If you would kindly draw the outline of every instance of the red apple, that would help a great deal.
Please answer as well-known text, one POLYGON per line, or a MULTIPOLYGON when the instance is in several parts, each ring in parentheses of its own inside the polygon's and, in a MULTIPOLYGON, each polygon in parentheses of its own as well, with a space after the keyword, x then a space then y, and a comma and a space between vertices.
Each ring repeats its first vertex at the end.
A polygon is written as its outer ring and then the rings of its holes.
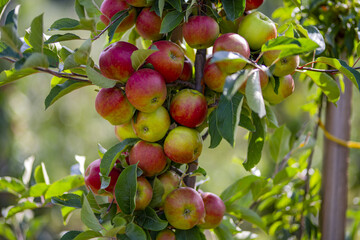
POLYGON ((185 230, 193 228, 196 225, 205 217, 205 212, 204 203, 199 193, 193 189, 188 187, 182 187, 173 191, 169 194, 165 200, 164 207, 164 212, 167 219, 170 224, 175 228, 185 230))
POLYGON ((150 8, 143 8, 141 12, 137 18, 135 28, 136 30, 142 38, 149 40, 159 40, 163 36, 160 32, 160 26, 161 28, 162 19, 154 12, 156 11, 150 11, 150 8))
POLYGON ((184 64, 184 54, 182 50, 178 45, 174 43, 169 41, 163 40, 164 41, 159 41, 152 44, 150 48, 155 45, 159 50, 152 54, 147 58, 147 62, 152 64, 155 70, 159 72, 165 79, 166 83, 172 82, 178 79, 182 72, 184 64))
POLYGON ((164 201, 169 193, 178 188, 180 183, 180 177, 175 172, 171 171, 167 171, 158 177, 158 178, 162 184, 162 185, 164 189, 164 193, 162 197, 162 204, 160 205, 163 205, 164 201))
POLYGON ((192 77, 192 65, 190 61, 186 57, 184 61, 184 66, 181 74, 179 78, 180 80, 185 81, 190 81, 192 77))
POLYGON ((156 143, 152 143, 144 141, 138 141, 133 147, 130 152, 129 159, 129 164, 134 164, 138 163, 138 167, 143 171, 143 175, 148 177, 153 176, 161 172, 165 167, 167 162, 165 154, 162 146, 156 143))
POLYGON ((239 25, 238 33, 246 39, 251 49, 255 50, 259 50, 262 46, 265 43, 269 40, 277 37, 277 31, 275 23, 269 18, 265 15, 260 12, 255 11, 244 17, 241 21, 239 25))
MULTIPOLYGON (((90 163, 85 172, 84 180, 87 188, 92 190, 94 194, 98 194, 99 191, 101 187, 100 168, 101 159, 98 159, 90 163)), ((109 174, 110 179, 111 178, 109 186, 104 189, 108 192, 112 193, 116 183, 121 171, 117 168, 113 167, 109 174)))
POLYGON ((148 7, 152 5, 152 1, 144 0, 126 0, 127 3, 132 6, 137 7, 148 7))
POLYGON ((114 87, 115 88, 102 88, 97 95, 95 102, 95 106, 96 110, 100 116, 107 120, 114 125, 120 125, 124 123, 129 122, 134 114, 135 109, 129 102, 122 90, 118 88, 114 87))
POLYGON ((194 128, 200 126, 206 118, 207 114, 207 103, 206 99, 203 94, 196 90, 190 89, 183 89, 176 94, 172 100, 170 106, 170 114, 174 120, 178 123, 187 127, 194 128))
POLYGON ((105 77, 121 81, 121 82, 125 83, 128 79, 134 72, 131 61, 131 56, 134 51, 138 50, 138 47, 126 42, 120 41, 110 45, 101 52, 99 59, 99 64, 101 72, 105 77))
POLYGON ((165 154, 173 161, 179 163, 189 163, 195 160, 200 156, 202 149, 202 139, 199 133, 194 129, 189 128, 181 126, 179 126, 170 131, 167 137, 165 138, 164 147, 165 154))
POLYGON ((138 177, 137 180, 137 188, 135 202, 135 210, 143 210, 148 206, 151 201, 153 194, 153 190, 151 185, 148 180, 144 177, 138 177))
POLYGON ((116 125, 115 128, 115 135, 120 142, 126 139, 131 138, 137 138, 135 131, 134 131, 132 126, 131 121, 128 122, 121 125, 116 125))
POLYGON ((225 213, 226 208, 221 198, 216 195, 212 193, 207 192, 205 193, 201 193, 201 196, 203 200, 205 208, 206 215, 205 216, 204 222, 198 225, 200 227, 206 229, 210 229, 215 228, 220 225, 221 222, 225 213))
MULTIPOLYGON (((101 21, 107 26, 110 22, 111 18, 118 12, 122 11, 123 10, 129 10, 130 7, 125 0, 104 0, 101 5, 100 10, 102 14, 100 17, 101 21)), ((129 12, 129 16, 126 17, 117 28, 115 32, 124 32, 132 27, 135 23, 136 13, 136 11, 133 7, 129 12)))
POLYGON ((245 11, 249 11, 255 9, 256 9, 261 6, 264 0, 246 0, 246 6, 245 11))
POLYGON ((211 90, 218 92, 223 92, 223 88, 226 80, 227 74, 220 70, 216 63, 214 63, 210 64, 210 62, 211 58, 209 58, 206 63, 204 68, 204 72, 203 76, 204 82, 211 90))
POLYGON ((188 22, 185 22, 183 26, 183 36, 188 45, 193 48, 200 49, 204 49, 212 46, 219 34, 219 26, 217 22, 212 18, 208 16, 193 16, 188 19, 188 22))
POLYGON ((278 93, 276 94, 275 92, 272 84, 268 84, 267 87, 264 88, 262 92, 264 99, 268 101, 271 104, 277 104, 283 101, 286 97, 290 96, 293 92, 295 87, 294 81, 291 75, 287 75, 279 78, 279 82, 278 93))
POLYGON ((292 74, 298 66, 300 62, 300 58, 299 55, 295 55, 286 57, 280 59, 274 64, 274 62, 278 59, 279 56, 281 51, 279 50, 272 50, 274 51, 270 51, 264 52, 263 56, 264 64, 270 67, 273 63, 274 67, 272 71, 273 75, 280 77, 290 74, 292 74))
MULTIPOLYGON (((216 40, 213 47, 213 53, 220 51, 225 51, 234 52, 238 53, 247 59, 250 57, 250 50, 249 45, 245 39, 241 36, 239 34, 233 33, 227 33, 222 35, 218 38, 216 40)), ((216 63, 220 70, 228 74, 231 74, 240 70, 245 67, 246 63, 246 62, 237 63, 227 62, 218 62, 216 63)))
MULTIPOLYGON (((267 86, 269 79, 267 73, 257 68, 253 68, 252 66, 248 65, 244 68, 247 69, 254 69, 251 71, 258 71, 259 73, 259 79, 262 90, 263 89, 267 86)), ((247 80, 245 80, 245 82, 240 86, 239 91, 240 93, 245 94, 247 80)))
POLYGON ((151 142, 155 142, 160 140, 164 137, 168 130, 170 126, 170 117, 166 109, 162 106, 153 112, 151 113, 138 112, 136 119, 132 119, 132 125, 135 132, 137 136, 143 140, 151 142))
POLYGON ((156 239, 154 240, 176 240, 176 236, 174 232, 169 229, 165 229, 161 231, 156 235, 156 239))
POLYGON ((129 79, 126 85, 125 89, 126 95, 130 103, 137 109, 143 112, 153 112, 164 103, 167 93, 166 84, 164 79, 161 74, 154 70, 150 69, 140 69, 133 74, 129 79))

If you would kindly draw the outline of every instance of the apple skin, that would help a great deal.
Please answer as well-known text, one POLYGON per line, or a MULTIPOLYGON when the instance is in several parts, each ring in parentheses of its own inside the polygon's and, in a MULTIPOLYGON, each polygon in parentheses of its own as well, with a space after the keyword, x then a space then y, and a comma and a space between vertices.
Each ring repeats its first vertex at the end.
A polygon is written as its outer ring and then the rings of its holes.
POLYGON ((178 123, 182 125, 187 127, 194 128, 199 126, 203 123, 207 116, 207 103, 206 99, 203 94, 196 90, 190 89, 183 89, 176 94, 173 98, 171 102, 169 111, 172 118, 178 123))
POLYGON ((192 77, 192 70, 193 68, 191 62, 186 58, 185 57, 183 69, 181 74, 179 78, 180 80, 185 81, 190 81, 192 77))
MULTIPOLYGON (((129 10, 130 6, 128 4, 125 0, 104 0, 102 4, 101 5, 100 10, 102 14, 100 17, 101 21, 106 25, 109 25, 111 19, 116 13, 121 11, 124 10, 129 10)), ((117 28, 115 32, 124 32, 131 28, 135 23, 136 15, 136 11, 133 7, 129 12, 129 16, 126 17, 117 28)))
POLYGON ((99 66, 102 74, 106 77, 111 79, 118 80, 125 83, 128 79, 134 72, 131 61, 131 56, 134 51, 138 50, 138 48, 132 44, 123 41, 119 41, 110 45, 101 52, 99 59, 99 66))
POLYGON ((201 228, 207 229, 211 229, 215 228, 220 225, 221 222, 225 213, 226 208, 225 205, 221 199, 221 198, 214 194, 209 192, 205 192, 207 193, 201 193, 201 196, 203 200, 205 208, 206 215, 205 216, 204 222, 198 225, 201 228))
POLYGON ((115 135, 116 137, 120 142, 126 139, 131 138, 137 138, 135 131, 134 131, 132 126, 131 121, 128 122, 121 125, 116 125, 115 128, 115 135))
MULTIPOLYGON (((259 77, 261 89, 264 89, 268 84, 269 78, 267 74, 263 71, 257 68, 253 68, 252 66, 248 65, 244 68, 247 69, 253 69, 253 71, 258 71, 259 73, 259 77)), ((245 80, 245 82, 240 86, 239 91, 240 93, 245 94, 247 80, 245 80)))
POLYGON ((148 7, 152 5, 152 1, 149 1, 149 4, 147 0, 126 0, 127 3, 132 6, 137 7, 148 7))
POLYGON ((184 54, 182 50, 178 45, 174 43, 169 41, 164 40, 162 41, 158 41, 152 44, 150 47, 155 46, 160 50, 152 54, 147 58, 147 62, 153 65, 154 69, 160 73, 165 79, 166 83, 170 83, 178 79, 182 72, 184 64, 184 54))
POLYGON ((245 11, 249 11, 255 9, 256 9, 261 6, 264 0, 246 0, 246 6, 245 11))
POLYGON ((136 109, 140 111, 149 113, 154 111, 161 106, 164 102, 166 98, 167 92, 166 84, 164 79, 162 75, 156 71, 151 69, 140 69, 133 74, 129 79, 126 84, 125 89, 126 95, 129 101, 136 109))
POLYGON ((177 229, 187 230, 192 228, 205 218, 205 210, 204 203, 199 193, 193 189, 189 187, 182 187, 173 191, 169 194, 165 200, 164 207, 164 212, 167 219, 170 224, 177 229))
MULTIPOLYGON (((248 42, 243 37, 238 34, 234 33, 226 33, 217 38, 214 44, 213 49, 213 54, 216 52, 221 51, 225 51, 234 52, 238 53, 247 59, 250 57, 250 48, 248 42)), ((231 74, 240 70, 245 67, 246 63, 246 62, 239 63, 223 62, 216 62, 217 66, 221 69, 220 70, 228 74, 231 74)))
MULTIPOLYGON (((99 194, 98 191, 99 191, 101 187, 100 168, 101 159, 97 159, 89 164, 89 165, 86 169, 84 178, 85 184, 87 188, 92 190, 94 194, 99 194)), ((108 192, 112 193, 118 178, 121 172, 120 169, 113 167, 109 174, 110 179, 111 178, 109 186, 104 189, 108 192)), ((101 195, 106 195, 105 193, 101 195)))
MULTIPOLYGON (((292 74, 298 66, 300 62, 300 58, 299 55, 292 55, 294 56, 290 56, 283 58, 282 58, 273 65, 275 65, 272 74, 275 76, 281 77, 287 75, 292 74)), ((277 59, 280 54, 281 50, 272 50, 274 51, 270 51, 264 52, 263 56, 264 64, 268 66, 272 65, 275 60, 277 59)))
POLYGON ((203 79, 205 84, 212 90, 218 92, 223 92, 223 88, 226 80, 227 74, 220 70, 216 63, 214 63, 210 64, 210 62, 211 58, 209 58, 206 63, 204 69, 203 79))
POLYGON ((160 32, 160 26, 161 28, 162 19, 154 12, 156 11, 150 11, 150 8, 143 8, 141 12, 138 16, 136 22, 135 28, 136 30, 142 38, 149 40, 159 40, 163 36, 160 32))
POLYGON ((139 112, 137 115, 136 122, 133 118, 132 125, 134 130, 137 136, 143 140, 150 142, 155 142, 161 140, 166 134, 170 126, 170 117, 167 110, 161 106, 155 112, 149 113, 139 112))
POLYGON ((137 180, 137 189, 135 201, 136 202, 135 207, 136 205, 135 210, 143 210, 148 206, 151 201, 153 194, 153 190, 151 185, 148 180, 144 177, 138 177, 137 180))
POLYGON ((263 44, 267 42, 268 40, 273 39, 277 37, 277 31, 275 23, 269 18, 261 12, 255 11, 245 16, 242 20, 239 25, 238 34, 245 38, 249 45, 252 50, 257 50, 261 48, 263 44), (253 30, 256 29, 256 32, 253 30))
POLYGON ((165 167, 167 162, 165 154, 161 145, 156 143, 152 143, 144 141, 138 141, 133 147, 130 151, 129 160, 130 165, 138 163, 138 167, 143 171, 143 175, 149 177, 153 176, 161 172, 165 167))
POLYGON ((113 125, 120 125, 124 123, 129 122, 134 114, 135 109, 130 103, 121 89, 115 87, 113 88, 102 88, 98 93, 96 97, 95 104, 95 108, 99 115, 110 122, 113 125))
POLYGON ((219 34, 219 26, 217 22, 212 18, 208 16, 193 16, 188 19, 188 22, 184 22, 182 33, 183 31, 183 36, 188 45, 193 48, 200 49, 204 49, 212 46, 219 34))
POLYGON ((167 171, 159 176, 158 178, 162 184, 162 185, 164 189, 164 193, 162 197, 162 201, 161 206, 163 206, 165 200, 169 193, 178 188, 179 187, 180 179, 179 175, 172 171, 167 171))
POLYGON ((279 103, 283 101, 284 99, 292 94, 295 88, 294 80, 293 79, 291 75, 287 75, 279 78, 279 81, 278 94, 276 94, 272 85, 273 84, 269 84, 262 90, 263 98, 269 102, 269 103, 274 105, 279 103))
POLYGON ((178 126, 170 131, 165 139, 164 146, 164 151, 167 156, 173 161, 179 163, 188 163, 192 162, 197 159, 200 155, 202 150, 202 139, 198 131, 194 129, 189 128, 181 126, 178 126))
POLYGON ((154 240, 176 240, 176 236, 174 232, 169 229, 165 229, 161 231, 156 235, 156 239, 154 240))

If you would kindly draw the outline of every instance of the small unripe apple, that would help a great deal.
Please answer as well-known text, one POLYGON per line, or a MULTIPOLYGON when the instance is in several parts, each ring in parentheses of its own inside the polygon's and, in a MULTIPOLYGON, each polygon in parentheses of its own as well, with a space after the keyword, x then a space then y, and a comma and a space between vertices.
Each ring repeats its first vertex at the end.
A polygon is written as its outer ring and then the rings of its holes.
POLYGON ((260 49, 264 43, 265 43, 269 40, 277 37, 277 31, 275 23, 269 18, 261 12, 255 11, 244 17, 241 21, 239 25, 238 33, 246 39, 251 49, 256 50, 260 49))
MULTIPOLYGON (((250 65, 248 65, 244 68, 247 69, 253 69, 253 71, 258 71, 259 73, 259 77, 261 89, 263 89, 267 86, 269 79, 268 75, 263 71, 257 68, 254 68, 250 65)), ((240 93, 245 94, 246 87, 247 81, 246 79, 240 87, 239 90, 240 93)))
POLYGON ((174 232, 169 229, 165 229, 161 231, 156 235, 156 239, 154 240, 176 240, 176 236, 174 232))
POLYGON ((277 104, 281 102, 293 93, 295 86, 294 81, 291 75, 287 75, 283 77, 280 77, 279 80, 278 94, 275 93, 275 92, 272 84, 268 84, 267 87, 264 88, 262 92, 264 99, 268 101, 271 104, 277 104))
POLYGON ((196 90, 190 89, 183 89, 176 94, 173 98, 170 105, 170 114, 174 120, 178 123, 187 127, 194 128, 200 126, 206 118, 207 114, 207 103, 206 99, 203 94, 196 90))
POLYGON ((132 44, 123 41, 119 41, 110 45, 101 52, 99 59, 99 66, 102 74, 106 77, 112 79, 118 80, 125 83, 128 79, 134 72, 131 61, 131 56, 134 51, 138 50, 138 48, 132 44))
POLYGON ((138 141, 132 148, 130 152, 129 159, 129 164, 134 164, 138 163, 138 167, 143 171, 143 175, 148 177, 153 176, 161 172, 165 167, 167 162, 165 154, 161 145, 156 143, 152 143, 144 141, 138 141))
POLYGON ((205 217, 205 212, 204 203, 199 193, 193 189, 189 187, 182 187, 173 191, 169 194, 165 200, 164 207, 164 211, 166 218, 171 225, 175 228, 185 230, 193 228, 196 225, 205 217))
MULTIPOLYGON (((300 58, 299 55, 292 55, 294 56, 290 56, 282 58, 276 62, 274 68, 272 72, 273 75, 280 77, 287 75, 292 74, 298 66, 300 62, 300 58)), ((264 64, 268 66, 272 65, 278 58, 280 54, 281 50, 272 50, 274 51, 270 51, 264 52, 263 56, 264 64)))
POLYGON ((179 78, 180 80, 185 81, 190 81, 192 77, 192 65, 190 61, 186 58, 185 57, 183 69, 181 74, 179 78))
POLYGON ((179 187, 180 179, 179 175, 172 171, 167 171, 159 176, 158 178, 162 184, 164 191, 162 198, 162 204, 161 204, 162 206, 168 194, 179 187))
POLYGON ((183 26, 183 36, 188 45, 193 48, 200 49, 204 49, 212 46, 219 34, 219 26, 217 22, 212 18, 208 16, 193 16, 188 19, 188 22, 185 22, 183 26))
POLYGON ((246 0, 246 6, 245 11, 249 11, 255 9, 256 9, 261 6, 264 0, 246 0))
MULTIPOLYGON (((104 0, 101 5, 100 10, 103 13, 100 17, 101 21, 107 26, 110 22, 111 18, 118 12, 122 11, 123 10, 129 10, 130 7, 125 0, 104 0)), ((136 14, 136 10, 134 8, 130 9, 129 14, 119 25, 116 30, 116 32, 124 32, 132 27, 135 23, 136 14)))
POLYGON ((159 40, 164 35, 160 34, 160 31, 162 20, 155 12, 156 11, 151 11, 150 8, 143 8, 141 12, 138 16, 136 22, 135 28, 136 30, 142 38, 149 40, 159 40))
POLYGON ((199 133, 195 129, 179 126, 170 131, 165 139, 164 146, 164 151, 167 156, 173 161, 179 163, 188 163, 192 162, 197 159, 200 155, 202 150, 202 139, 199 133))
POLYGON ((127 3, 132 6, 137 7, 147 7, 151 6, 153 1, 143 0, 126 0, 127 3))
POLYGON ((164 103, 167 94, 167 90, 165 81, 162 75, 156 71, 151 69, 140 69, 133 74, 129 79, 126 85, 125 89, 126 95, 130 103, 137 109, 143 112, 153 112, 164 103))
POLYGON ((107 120, 113 125, 120 125, 130 121, 133 115, 134 115, 135 109, 130 103, 121 89, 115 87, 113 88, 102 88, 98 93, 95 102, 95 106, 96 110, 100 116, 107 120))
POLYGON ((204 202, 205 210, 206 213, 205 216, 204 222, 198 225, 200 227, 206 229, 210 229, 215 228, 220 225, 221 222, 225 213, 226 208, 225 205, 221 199, 221 198, 216 195, 212 193, 207 192, 205 193, 201 193, 201 196, 204 202))
POLYGON ((151 113, 138 112, 136 119, 132 119, 132 125, 135 132, 138 137, 146 141, 150 142, 154 142, 158 141, 163 138, 166 134, 170 126, 170 117, 166 109, 162 106, 158 108, 158 109, 151 113))
POLYGON ((210 64, 210 62, 211 58, 209 58, 206 63, 204 68, 204 72, 203 76, 204 82, 211 90, 218 92, 223 92, 223 88, 226 80, 227 74, 220 70, 216 63, 214 63, 210 64))

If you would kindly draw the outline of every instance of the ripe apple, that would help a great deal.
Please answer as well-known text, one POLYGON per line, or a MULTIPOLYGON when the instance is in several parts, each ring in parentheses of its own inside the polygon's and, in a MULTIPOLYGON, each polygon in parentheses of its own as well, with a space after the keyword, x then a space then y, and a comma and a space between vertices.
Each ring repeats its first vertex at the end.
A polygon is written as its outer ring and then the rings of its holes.
POLYGON ((154 142, 158 141, 164 137, 168 130, 170 126, 170 117, 166 109, 162 106, 153 112, 151 113, 138 112, 136 119, 132 119, 132 125, 135 132, 138 137, 145 141, 154 142))
POLYGON ((204 222, 198 225, 200 227, 205 229, 209 229, 216 228, 221 222, 225 213, 226 208, 221 198, 214 194, 209 192, 205 192, 207 193, 201 193, 201 196, 203 200, 205 208, 205 213, 206 211, 204 222))
POLYGON ((245 11, 249 11, 255 9, 256 9, 261 6, 264 0, 246 0, 246 6, 245 11))
POLYGON ((98 93, 95 102, 95 106, 96 110, 100 116, 107 120, 113 125, 120 125, 124 123, 129 122, 134 114, 135 109, 130 103, 121 89, 115 87, 113 88, 102 88, 98 93))
POLYGON ((151 185, 148 180, 144 177, 138 177, 137 180, 137 188, 135 202, 135 210, 143 210, 148 206, 151 201, 153 194, 153 190, 151 185))
MULTIPOLYGON (((122 11, 123 10, 129 10, 130 6, 128 4, 125 0, 104 0, 101 5, 100 10, 102 14, 100 17, 101 21, 107 26, 110 22, 111 18, 118 12, 122 11)), ((136 15, 136 11, 134 8, 130 9, 129 14, 121 23, 118 27, 117 26, 116 32, 124 32, 129 29, 135 24, 136 15)))
POLYGON ((204 203, 199 193, 193 189, 189 187, 182 187, 173 191, 169 194, 165 200, 164 207, 164 212, 167 219, 170 224, 175 228, 185 230, 193 228, 196 225, 205 217, 205 212, 204 203))
POLYGON ((185 57, 183 69, 181 74, 179 78, 180 80, 185 81, 190 81, 192 77, 192 65, 190 61, 186 58, 185 57))
POLYGON ((133 74, 129 79, 126 84, 125 89, 126 95, 130 103, 137 109, 143 112, 149 113, 154 111, 163 104, 166 98, 167 92, 166 84, 164 79, 162 75, 156 71, 151 69, 140 69, 133 74))
POLYGON ((145 39, 150 40, 159 40, 163 36, 160 32, 160 26, 161 28, 162 19, 154 12, 156 11, 151 11, 150 8, 143 8, 141 12, 138 16, 136 22, 135 28, 139 35, 145 39))
POLYGON ((200 49, 204 49, 212 46, 219 34, 219 26, 217 22, 212 18, 208 16, 193 16, 188 19, 188 22, 185 22, 183 26, 183 36, 188 45, 193 48, 200 49))
MULTIPOLYGON (((253 68, 252 66, 248 65, 244 68, 247 69, 253 69, 253 71, 258 71, 259 73, 259 77, 261 88, 262 89, 263 89, 267 86, 269 79, 268 75, 263 71, 257 68, 253 68)), ((246 79, 240 87, 239 90, 240 93, 245 94, 245 92, 247 80, 246 79)))
POLYGON ((209 58, 206 63, 204 68, 204 72, 203 76, 204 82, 211 90, 218 92, 223 92, 223 88, 226 80, 227 74, 220 70, 216 63, 214 63, 210 64, 210 62, 211 58, 209 58))
POLYGON ((125 83, 128 79, 134 72, 131 61, 131 56, 134 51, 138 50, 138 48, 132 44, 123 41, 119 41, 110 45, 101 52, 99 59, 99 65, 101 72, 105 77, 121 81, 121 82, 125 83))
POLYGON ((174 232, 169 229, 165 229, 161 231, 156 235, 156 239, 154 240, 176 240, 176 236, 174 232))
MULTIPOLYGON (((225 51, 234 52, 238 53, 247 59, 250 57, 250 50, 248 42, 243 37, 238 34, 234 33, 226 33, 217 38, 214 44, 213 49, 213 53, 220 51, 225 51)), ((221 69, 220 70, 228 74, 231 74, 240 70, 245 67, 246 63, 246 62, 237 63, 227 62, 216 62, 217 66, 221 69)))
POLYGON ((252 50, 257 50, 261 48, 263 44, 269 40, 277 37, 277 30, 274 22, 269 18, 261 12, 255 11, 245 16, 242 20, 239 25, 238 33, 247 40, 249 45, 252 50))
POLYGON ((172 82, 178 79, 182 72, 184 64, 184 54, 182 50, 178 45, 174 43, 169 41, 163 40, 164 41, 159 41, 152 44, 150 48, 155 45, 159 50, 152 54, 147 58, 147 62, 152 64, 155 70, 159 72, 165 79, 166 83, 172 82))
POLYGON ((192 162, 197 159, 200 155, 202 150, 202 139, 198 131, 194 129, 189 128, 181 126, 178 126, 170 131, 168 135, 165 139, 164 146, 164 151, 167 156, 173 161, 179 163, 188 163, 192 162))
MULTIPOLYGON (((98 191, 99 191, 101 187, 100 168, 101 159, 98 159, 90 163, 85 172, 84 180, 87 188, 92 190, 94 194, 99 194, 98 191)), ((111 178, 109 186, 104 189, 108 192, 112 193, 116 183, 121 171, 117 167, 113 167, 109 174, 110 179, 111 178)))
POLYGON ((143 171, 143 175, 148 177, 153 176, 161 172, 165 167, 167 162, 165 154, 161 145, 156 143, 152 143, 144 141, 139 141, 134 145, 130 151, 129 160, 129 164, 134 164, 138 163, 138 167, 143 171))
POLYGON ((294 81, 291 75, 287 75, 279 78, 279 81, 278 94, 275 93, 274 89, 272 84, 268 84, 267 87, 264 88, 262 92, 264 99, 268 101, 271 104, 277 104, 283 101, 286 97, 290 96, 293 92, 295 87, 294 81))
POLYGON ((196 90, 190 89, 183 89, 176 94, 173 98, 170 105, 170 114, 174 120, 178 123, 187 127, 194 128, 200 126, 206 118, 207 114, 207 103, 206 99, 203 94, 196 90))
POLYGON ((162 197, 162 202, 161 206, 162 206, 168 194, 179 187, 180 179, 179 175, 172 171, 167 171, 159 176, 158 178, 162 184, 162 185, 164 189, 164 193, 162 197))
POLYGON ((126 0, 127 3, 132 6, 137 7, 147 7, 151 6, 153 1, 143 0, 126 0))
POLYGON ((116 125, 115 128, 115 135, 120 142, 126 139, 131 138, 137 138, 135 131, 134 131, 132 126, 131 121, 128 122, 121 125, 116 125))
MULTIPOLYGON (((298 66, 300 62, 300 58, 299 55, 292 55, 294 56, 290 56, 282 58, 276 62, 273 71, 272 70, 273 75, 280 77, 290 74, 292 74, 298 66)), ((274 51, 270 51, 264 52, 263 56, 264 64, 268 66, 270 66, 277 60, 279 56, 281 51, 279 50, 272 50, 274 51)))

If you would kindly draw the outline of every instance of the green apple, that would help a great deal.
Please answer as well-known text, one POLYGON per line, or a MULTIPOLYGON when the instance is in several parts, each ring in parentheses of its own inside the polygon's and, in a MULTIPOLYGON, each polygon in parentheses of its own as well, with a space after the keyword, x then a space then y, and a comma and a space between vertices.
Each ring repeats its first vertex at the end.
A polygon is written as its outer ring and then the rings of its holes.
POLYGON ((264 99, 268 101, 271 104, 277 104, 283 101, 286 97, 290 96, 293 92, 295 87, 294 81, 291 75, 287 75, 279 78, 279 82, 278 93, 276 94, 275 92, 272 84, 268 84, 263 90, 262 92, 264 99))
POLYGON ((128 122, 121 125, 116 125, 115 128, 115 135, 120 142, 126 139, 131 138, 137 138, 137 136, 132 126, 131 121, 128 122))
POLYGON ((278 60, 275 64, 274 63, 277 60, 279 56, 281 51, 279 50, 272 50, 274 51, 270 51, 264 52, 264 53, 262 57, 265 65, 270 66, 273 64, 275 65, 272 71, 273 76, 274 75, 280 77, 290 74, 292 74, 298 66, 300 62, 300 58, 299 55, 295 55, 282 58, 278 60))

